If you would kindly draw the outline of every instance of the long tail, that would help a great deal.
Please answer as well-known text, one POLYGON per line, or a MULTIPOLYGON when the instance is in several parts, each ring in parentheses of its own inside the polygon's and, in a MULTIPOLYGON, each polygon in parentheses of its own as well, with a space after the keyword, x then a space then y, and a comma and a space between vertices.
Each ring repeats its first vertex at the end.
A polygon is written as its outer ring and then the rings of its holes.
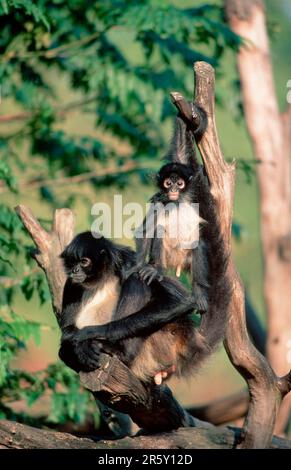
POLYGON ((227 269, 229 254, 226 250, 222 236, 220 226, 214 201, 210 191, 207 179, 200 170, 198 177, 200 181, 198 185, 198 201, 206 201, 209 203, 201 205, 204 213, 200 210, 200 214, 208 223, 203 226, 203 235, 207 241, 208 245, 209 281, 209 306, 207 312, 202 316, 201 323, 197 331, 202 341, 203 346, 196 351, 194 359, 194 365, 199 363, 216 349, 225 336, 225 330, 228 317, 228 309, 231 298, 231 285, 227 273, 227 269))

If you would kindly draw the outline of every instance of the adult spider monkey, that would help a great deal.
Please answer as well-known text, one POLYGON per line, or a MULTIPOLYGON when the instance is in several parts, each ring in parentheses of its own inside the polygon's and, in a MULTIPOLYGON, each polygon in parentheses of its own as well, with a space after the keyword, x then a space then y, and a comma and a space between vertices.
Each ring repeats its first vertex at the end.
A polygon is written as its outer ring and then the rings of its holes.
POLYGON ((118 355, 123 362, 143 381, 148 383, 154 380, 157 384, 172 374, 186 375, 197 367, 215 348, 223 337, 224 331, 228 298, 226 289, 227 283, 225 276, 225 255, 221 246, 214 247, 218 249, 219 262, 215 273, 220 277, 215 283, 212 299, 213 304, 200 327, 196 327, 191 316, 195 303, 187 291, 178 280, 165 277, 160 281, 155 278, 149 286, 142 280, 137 272, 127 276, 125 272, 136 264, 135 253, 130 249, 113 243, 103 237, 95 238, 89 231, 76 236, 61 255, 68 277, 64 288, 63 305, 60 324, 62 332, 61 345, 59 353, 60 357, 68 366, 77 371, 90 371, 98 368, 100 351, 118 355))
MULTIPOLYGON (((212 224, 214 215, 209 210, 210 198, 209 194, 208 183, 198 162, 195 151, 193 125, 185 121, 178 115, 175 122, 174 135, 167 158, 171 162, 164 165, 157 175, 157 183, 159 190, 151 199, 151 207, 141 226, 136 232, 137 266, 143 280, 149 283, 156 277, 161 279, 164 271, 172 267, 179 278, 182 270, 191 274, 192 293, 196 300, 196 308, 202 313, 208 309, 209 285, 209 257, 214 255, 209 253, 209 237, 211 233, 208 226, 212 224), (199 217, 193 203, 199 203, 199 217)), ((196 132, 200 136, 206 125, 206 117, 201 109, 201 123, 196 132)))
POLYGON ((61 320, 62 339, 61 340, 60 357, 67 365, 76 370, 89 371, 98 368, 101 343, 94 340, 97 334, 98 340, 107 339, 101 346, 104 351, 117 353, 123 362, 128 365, 139 378, 145 381, 154 379, 158 383, 172 371, 183 371, 185 364, 185 355, 200 351, 203 347, 199 332, 195 330, 193 320, 189 317, 194 307, 193 299, 179 282, 165 277, 162 282, 156 281, 149 287, 142 281, 137 273, 127 277, 124 272, 136 264, 135 252, 126 247, 118 245, 102 237, 95 238, 89 231, 76 236, 61 255, 68 278, 64 290, 61 320))

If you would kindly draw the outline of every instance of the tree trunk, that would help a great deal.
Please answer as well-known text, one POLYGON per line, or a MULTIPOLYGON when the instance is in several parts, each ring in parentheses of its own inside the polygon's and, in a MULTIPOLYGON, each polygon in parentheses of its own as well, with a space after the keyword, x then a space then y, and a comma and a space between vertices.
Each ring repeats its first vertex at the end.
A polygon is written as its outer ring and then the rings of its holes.
MULTIPOLYGON (((287 372, 290 367, 290 361, 288 357, 291 347, 291 236, 291 154, 290 131, 291 127, 290 110, 281 117, 276 98, 263 1, 226 0, 226 7, 230 25, 235 32, 247 40, 238 53, 238 66, 241 82, 245 116, 255 155, 258 161, 256 169, 260 193, 260 207, 261 233, 264 263, 264 296, 266 305, 268 326, 267 349, 267 356, 271 365, 277 374, 281 375, 287 372)), ((291 398, 290 394, 285 398, 284 409, 280 413, 276 428, 277 433, 283 432, 290 413, 291 398)))

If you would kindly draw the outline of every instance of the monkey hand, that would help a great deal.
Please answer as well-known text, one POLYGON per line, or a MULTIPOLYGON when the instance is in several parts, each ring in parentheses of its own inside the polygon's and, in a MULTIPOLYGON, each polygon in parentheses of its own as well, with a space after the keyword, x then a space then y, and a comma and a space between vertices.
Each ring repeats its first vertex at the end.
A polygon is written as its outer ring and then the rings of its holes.
POLYGON ((148 265, 144 265, 139 271, 139 273, 141 280, 147 283, 147 285, 150 285, 154 279, 155 280, 162 281, 163 277, 163 276, 158 269, 151 265, 147 264, 148 265))
POLYGON ((126 280, 133 274, 139 272, 143 264, 139 263, 126 270, 124 270, 124 279, 126 280))
POLYGON ((79 365, 81 371, 85 372, 89 372, 97 369, 100 365, 100 355, 102 347, 101 343, 95 340, 86 340, 84 341, 80 341, 76 343, 75 348, 75 352, 79 365))

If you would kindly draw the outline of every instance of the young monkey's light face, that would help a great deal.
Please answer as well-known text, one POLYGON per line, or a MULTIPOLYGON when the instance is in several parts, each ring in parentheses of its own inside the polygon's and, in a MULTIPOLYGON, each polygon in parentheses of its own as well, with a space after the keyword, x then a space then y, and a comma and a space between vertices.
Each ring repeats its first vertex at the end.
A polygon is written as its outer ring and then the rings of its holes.
POLYGON ((182 192, 185 188, 186 184, 183 178, 181 178, 178 174, 174 173, 171 173, 163 182, 163 187, 164 187, 170 201, 177 201, 179 198, 181 190, 182 192))

